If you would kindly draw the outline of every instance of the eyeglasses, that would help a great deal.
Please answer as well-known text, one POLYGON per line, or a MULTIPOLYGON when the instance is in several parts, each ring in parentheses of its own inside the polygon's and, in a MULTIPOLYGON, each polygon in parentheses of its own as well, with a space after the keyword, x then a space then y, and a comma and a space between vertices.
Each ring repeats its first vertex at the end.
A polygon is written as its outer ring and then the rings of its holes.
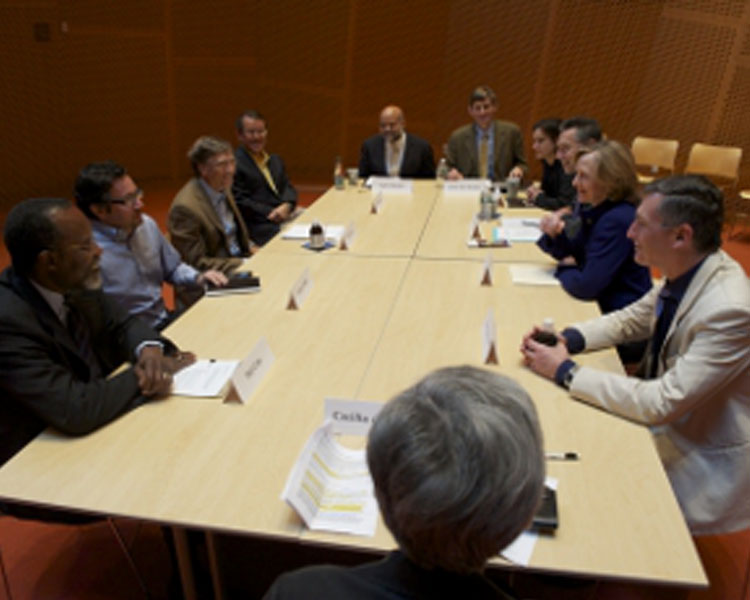
POLYGON ((143 199, 144 193, 140 188, 120 198, 116 198, 104 197, 105 201, 111 204, 135 205, 139 201, 143 199))

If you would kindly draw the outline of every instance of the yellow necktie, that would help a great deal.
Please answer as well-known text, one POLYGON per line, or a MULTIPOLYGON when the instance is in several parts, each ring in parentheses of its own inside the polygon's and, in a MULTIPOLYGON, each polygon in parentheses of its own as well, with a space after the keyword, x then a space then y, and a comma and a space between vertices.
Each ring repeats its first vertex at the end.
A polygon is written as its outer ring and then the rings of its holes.
POLYGON ((488 134, 483 134, 480 140, 479 151, 479 177, 483 179, 487 178, 488 172, 488 134))

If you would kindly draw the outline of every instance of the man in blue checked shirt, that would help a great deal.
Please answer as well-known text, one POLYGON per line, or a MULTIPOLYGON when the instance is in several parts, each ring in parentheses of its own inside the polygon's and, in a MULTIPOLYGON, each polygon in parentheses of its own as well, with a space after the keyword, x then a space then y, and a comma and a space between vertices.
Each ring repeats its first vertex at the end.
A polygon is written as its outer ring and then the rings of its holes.
POLYGON ((208 282, 218 287, 227 284, 227 278, 222 272, 212 269, 201 272, 182 261, 180 255, 164 236, 153 219, 143 213, 143 194, 124 167, 112 161, 87 164, 79 173, 74 192, 78 206, 91 221, 95 241, 102 249, 100 263, 104 291, 114 297, 129 312, 142 318, 159 331, 175 318, 176 314, 167 310, 162 295, 162 284, 166 281, 174 285, 198 289, 208 282))

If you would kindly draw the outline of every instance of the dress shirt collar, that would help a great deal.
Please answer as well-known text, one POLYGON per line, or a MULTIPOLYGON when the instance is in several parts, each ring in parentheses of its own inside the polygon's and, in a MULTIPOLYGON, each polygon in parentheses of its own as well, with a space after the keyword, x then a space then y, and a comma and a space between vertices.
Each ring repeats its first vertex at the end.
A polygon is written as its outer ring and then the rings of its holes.
POLYGON ((30 282, 49 305, 52 310, 62 323, 65 324, 67 315, 67 309, 63 294, 49 289, 41 285, 32 279, 29 279, 30 282))
POLYGON ((202 177, 197 180, 208 197, 212 205, 216 208, 223 203, 226 197, 224 192, 213 189, 202 177))
POLYGON ((659 294, 664 299, 669 298, 673 300, 678 304, 684 296, 693 278, 700 267, 705 262, 705 256, 703 259, 683 274, 672 280, 667 280, 659 294))
POLYGON ((473 126, 475 134, 475 138, 477 145, 481 142, 482 137, 486 135, 488 139, 488 143, 491 145, 494 141, 494 133, 495 129, 493 120, 487 130, 483 130, 474 123, 473 126))
POLYGON ((126 242, 132 236, 135 231, 135 229, 129 234, 124 230, 120 228, 108 225, 98 220, 91 220, 92 228, 105 237, 114 242, 126 242))

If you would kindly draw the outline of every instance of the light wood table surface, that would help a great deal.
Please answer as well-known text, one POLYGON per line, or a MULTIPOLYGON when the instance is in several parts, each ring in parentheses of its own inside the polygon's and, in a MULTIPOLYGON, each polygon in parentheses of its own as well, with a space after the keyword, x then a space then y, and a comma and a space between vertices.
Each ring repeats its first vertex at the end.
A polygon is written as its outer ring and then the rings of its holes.
MULTIPOLYGON (((480 329, 489 307, 493 307, 498 333, 499 371, 517 379, 531 394, 538 406, 548 450, 581 452, 581 462, 548 465, 550 474, 559 478, 560 529, 555 538, 539 542, 530 567, 550 571, 694 585, 706 584, 704 574, 647 430, 571 400, 553 384, 533 375, 520 365, 519 341, 530 325, 551 316, 559 327, 598 314, 595 304, 572 300, 559 287, 523 287, 511 285, 507 265, 493 264, 494 286, 480 287, 481 265, 465 259, 473 257, 461 235, 456 246, 445 243, 445 253, 423 254, 432 230, 467 228, 473 209, 436 197, 434 182, 418 182, 414 199, 388 197, 380 215, 369 215, 370 198, 349 197, 357 191, 329 192, 304 215, 344 223, 361 218, 362 224, 352 252, 320 253, 293 250, 275 239, 247 263, 261 278, 263 292, 253 295, 231 295, 201 300, 165 332, 182 348, 195 351, 200 358, 242 358, 265 336, 277 359, 247 405, 226 405, 215 399, 170 398, 147 404, 88 436, 73 439, 46 431, 0 469, 0 497, 40 504, 221 531, 303 540, 346 547, 393 548, 392 539, 381 523, 375 539, 306 532, 295 514, 279 497, 292 465, 309 434, 322 422, 324 396, 384 401, 437 366, 482 363, 480 329), (300 311, 286 310, 290 289, 305 267, 309 268, 314 286, 300 311)), ((582 362, 613 371, 620 368, 614 351, 586 355, 582 362)))
MULTIPOLYGON (((478 200, 471 196, 457 195, 443 195, 441 191, 438 195, 416 252, 417 257, 438 259, 455 258, 482 261, 489 251, 494 261, 513 262, 530 262, 554 264, 555 260, 541 251, 534 242, 513 242, 512 246, 504 248, 472 248, 467 246, 472 219, 478 212, 479 207, 478 200)), ((480 221, 480 232, 485 239, 491 239, 492 226, 502 225, 502 217, 519 218, 538 218, 546 213, 540 209, 532 208, 502 208, 498 209, 501 216, 500 220, 480 221)))
MULTIPOLYGON (((318 220, 324 225, 334 224, 344 226, 354 223, 355 235, 351 248, 344 251, 332 248, 321 253, 330 256, 389 256, 410 257, 414 254, 439 190, 434 180, 413 182, 413 194, 386 193, 378 214, 371 214, 373 194, 370 190, 361 186, 349 186, 344 190, 330 189, 285 228, 292 226, 296 223, 310 224, 314 220, 318 220)), ((302 254, 311 251, 302 247, 304 240, 286 240, 279 234, 263 248, 263 253, 302 254)))
MULTIPOLYGON (((519 348, 521 337, 533 324, 551 316, 560 327, 599 314, 595 303, 573 303, 560 287, 513 286, 506 264, 493 266, 494 286, 479 286, 478 268, 463 261, 415 261, 411 264, 389 322, 358 392, 359 399, 385 401, 413 383, 424 374, 438 367, 462 364, 482 366, 481 328, 489 308, 493 309, 498 335, 498 366, 485 366, 519 381, 531 395, 539 412, 547 451, 577 451, 582 459, 575 462, 547 461, 548 474, 559 479, 558 496, 560 527, 554 536, 540 536, 529 567, 546 571, 645 581, 666 581, 687 585, 706 585, 702 568, 647 429, 578 402, 554 384, 535 375, 522 365, 519 348)), ((580 355, 580 363, 612 371, 622 371, 614 350, 580 355)), ((392 548, 395 544, 381 520, 374 540, 352 536, 343 543, 358 546, 392 548)), ((342 536, 304 531, 303 537, 311 540, 333 542, 342 536)))

